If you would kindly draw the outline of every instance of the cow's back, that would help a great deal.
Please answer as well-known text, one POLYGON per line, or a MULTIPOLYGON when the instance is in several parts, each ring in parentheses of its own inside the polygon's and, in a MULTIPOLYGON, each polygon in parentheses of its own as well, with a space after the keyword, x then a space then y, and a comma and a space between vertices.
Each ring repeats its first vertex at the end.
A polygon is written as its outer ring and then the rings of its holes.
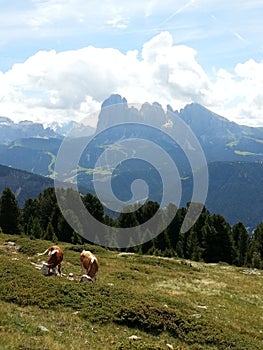
POLYGON ((98 270, 98 261, 96 257, 94 256, 93 258, 95 259, 91 259, 91 268, 89 274, 92 279, 95 277, 96 277, 98 270))
POLYGON ((89 270, 88 275, 92 278, 96 277, 96 275, 98 271, 98 267, 99 267, 97 258, 89 251, 82 251, 80 258, 83 268, 87 270, 88 272, 89 270))
POLYGON ((52 267, 55 267, 60 264, 63 260, 63 256, 64 254, 62 250, 59 246, 53 246, 51 251, 49 252, 51 253, 50 255, 47 263, 52 267))

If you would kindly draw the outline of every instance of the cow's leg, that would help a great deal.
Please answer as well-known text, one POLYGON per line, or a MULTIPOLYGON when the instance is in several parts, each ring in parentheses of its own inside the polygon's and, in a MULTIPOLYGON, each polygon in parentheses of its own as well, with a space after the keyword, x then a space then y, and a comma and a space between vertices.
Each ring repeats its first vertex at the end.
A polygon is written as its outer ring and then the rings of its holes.
POLYGON ((97 271, 93 278, 94 282, 97 280, 97 271))
POLYGON ((52 267, 50 264, 47 264, 48 268, 48 275, 51 275, 51 271, 52 267))
POLYGON ((87 268, 82 265, 84 264, 81 264, 81 272, 82 276, 84 273, 88 275, 88 274, 90 270, 90 264, 87 268))
POLYGON ((89 275, 92 265, 90 262, 88 266, 86 269, 86 274, 89 275))
POLYGON ((58 270, 59 275, 62 276, 61 269, 61 264, 58 264, 57 268, 58 270))

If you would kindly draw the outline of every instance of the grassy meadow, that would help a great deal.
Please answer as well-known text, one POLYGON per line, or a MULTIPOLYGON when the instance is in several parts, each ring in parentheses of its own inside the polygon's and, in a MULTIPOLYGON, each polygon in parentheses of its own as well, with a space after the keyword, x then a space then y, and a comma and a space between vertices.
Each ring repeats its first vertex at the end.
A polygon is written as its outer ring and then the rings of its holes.
POLYGON ((60 244, 65 253, 62 267, 63 277, 54 276, 44 277, 34 265, 46 260, 47 256, 38 257, 36 253, 44 251, 51 243, 40 240, 31 240, 27 237, 0 235, 0 350, 27 350, 31 349, 46 350, 74 349, 78 350, 157 349, 225 349, 247 350, 263 349, 263 271, 240 268, 223 264, 209 264, 186 261, 179 259, 123 254, 96 246, 84 246, 89 249, 99 258, 100 266, 97 283, 79 283, 81 274, 79 256, 83 246, 76 246, 65 243, 60 244), (68 273, 73 273, 74 280, 67 279, 68 273))

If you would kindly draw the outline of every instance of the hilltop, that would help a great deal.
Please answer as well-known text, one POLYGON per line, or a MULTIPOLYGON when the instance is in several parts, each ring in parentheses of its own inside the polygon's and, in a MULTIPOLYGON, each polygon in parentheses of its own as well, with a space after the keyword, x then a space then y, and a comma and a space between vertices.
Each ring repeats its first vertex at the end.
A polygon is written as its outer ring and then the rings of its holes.
POLYGON ((96 254, 100 263, 99 277, 95 284, 79 283, 80 271, 79 254, 83 246, 61 243, 65 256, 62 272, 66 275, 62 277, 45 277, 31 264, 41 262, 35 253, 45 251, 51 242, 30 239, 26 237, 9 236, 0 233, 0 310, 1 314, 0 327, 0 349, 46 349, 58 350, 67 348, 96 350, 103 349, 152 349, 224 349, 248 350, 261 349, 263 339, 261 321, 263 303, 262 292, 262 271, 239 268, 223 264, 207 264, 169 258, 131 254, 124 254, 117 251, 110 251, 98 246, 84 246, 96 254), (69 273, 74 273, 75 280, 66 279, 69 273))

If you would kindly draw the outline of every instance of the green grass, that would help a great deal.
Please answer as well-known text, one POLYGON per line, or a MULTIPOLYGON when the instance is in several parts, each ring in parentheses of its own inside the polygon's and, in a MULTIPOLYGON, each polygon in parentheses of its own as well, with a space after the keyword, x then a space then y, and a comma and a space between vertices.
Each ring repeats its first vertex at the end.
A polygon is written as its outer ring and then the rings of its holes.
POLYGON ((51 160, 49 164, 48 163, 48 167, 49 177, 53 179, 54 179, 56 175, 56 172, 54 171, 55 165, 56 157, 53 153, 49 152, 46 153, 50 156, 51 160))
POLYGON ((234 153, 238 155, 245 156, 257 156, 262 154, 260 153, 255 153, 247 151, 245 151, 235 150, 234 153))
POLYGON ((30 239, 26 237, 10 236, 0 234, 0 350, 50 349, 54 350, 65 349, 113 350, 122 349, 169 349, 168 344, 172 345, 174 349, 245 349, 263 349, 262 311, 263 307, 263 274, 255 273, 244 273, 244 269, 221 264, 207 264, 157 257, 133 255, 121 255, 117 252, 106 250, 98 246, 85 246, 97 255, 100 265, 98 280, 94 284, 78 282, 81 275, 79 257, 82 246, 75 246, 64 243, 60 244, 65 253, 62 272, 67 276, 59 277, 52 276, 48 277, 42 276, 32 263, 41 263, 47 256, 38 257, 35 253, 44 251, 51 242, 30 239), (72 282, 66 278, 71 271, 76 279, 72 282), (16 247, 5 244, 10 240, 15 241, 16 247), (139 336, 138 340, 128 339, 133 335, 139 336))

